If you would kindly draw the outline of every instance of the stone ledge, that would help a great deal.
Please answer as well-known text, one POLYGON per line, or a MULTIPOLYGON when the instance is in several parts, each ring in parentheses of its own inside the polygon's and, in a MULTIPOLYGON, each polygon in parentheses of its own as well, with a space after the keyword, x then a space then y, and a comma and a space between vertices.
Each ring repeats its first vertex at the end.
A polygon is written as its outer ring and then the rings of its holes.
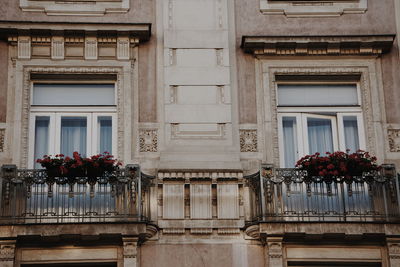
POLYGON ((370 55, 380 55, 389 52, 392 47, 395 38, 395 34, 388 34, 386 35, 370 35, 348 36, 243 36, 242 39, 241 48, 247 53, 251 53, 255 55, 278 56, 319 56, 323 55, 327 56, 370 55))

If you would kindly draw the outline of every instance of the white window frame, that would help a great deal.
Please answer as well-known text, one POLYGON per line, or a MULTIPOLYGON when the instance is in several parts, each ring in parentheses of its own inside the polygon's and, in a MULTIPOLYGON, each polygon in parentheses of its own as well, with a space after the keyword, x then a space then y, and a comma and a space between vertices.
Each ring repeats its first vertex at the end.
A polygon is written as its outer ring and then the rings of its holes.
MULTIPOLYGON (((350 116, 355 116, 357 119, 357 124, 360 149, 365 150, 366 148, 365 131, 361 104, 360 83, 353 83, 357 86, 358 104, 360 105, 350 106, 290 106, 280 107, 278 103, 277 110, 278 128, 279 158, 280 166, 285 166, 285 161, 283 137, 283 125, 282 121, 283 117, 296 117, 297 145, 297 159, 309 154, 307 122, 307 117, 320 118, 328 118, 332 120, 332 130, 334 151, 338 150, 345 151, 346 148, 344 132, 343 117, 350 116)), ((350 84, 350 82, 276 82, 276 95, 278 95, 278 89, 279 85, 288 84, 350 84)))
POLYGON ((49 128, 49 134, 48 155, 60 154, 61 138, 61 117, 87 117, 87 156, 89 156, 103 152, 105 151, 98 151, 99 134, 97 125, 98 121, 98 117, 105 116, 111 117, 112 121, 112 154, 117 157, 118 156, 117 145, 117 138, 118 140, 117 129, 118 122, 117 113, 117 107, 116 103, 117 99, 117 83, 114 81, 81 81, 77 82, 71 81, 36 81, 31 83, 30 98, 31 103, 29 125, 28 168, 34 168, 35 162, 35 125, 36 117, 41 116, 50 117, 49 128), (42 84, 42 83, 63 84, 95 84, 114 83, 114 105, 106 106, 76 106, 72 105, 60 106, 46 106, 32 105, 33 97, 33 88, 35 83, 42 84))

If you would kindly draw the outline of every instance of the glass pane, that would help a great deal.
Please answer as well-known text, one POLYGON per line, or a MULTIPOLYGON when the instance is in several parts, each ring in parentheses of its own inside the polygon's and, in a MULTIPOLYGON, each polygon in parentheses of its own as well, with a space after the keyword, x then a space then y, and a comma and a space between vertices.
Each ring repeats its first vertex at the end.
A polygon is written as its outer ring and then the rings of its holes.
POLYGON ((278 100, 280 106, 338 106, 349 106, 358 105, 357 85, 353 84, 347 84, 307 85, 278 85, 278 100))
POLYGON ((312 154, 318 152, 325 155, 325 152, 333 152, 334 149, 333 144, 332 127, 332 123, 330 119, 312 118, 308 116, 307 121, 308 138, 309 146, 309 153, 312 154))
POLYGON ((358 130, 357 117, 355 116, 344 116, 343 119, 343 123, 346 149, 350 149, 350 153, 356 152, 359 148, 360 150, 359 141, 358 130))
POLYGON ((34 84, 33 91, 33 105, 107 105, 115 105, 115 93, 114 95, 115 88, 114 84, 34 84))
POLYGON ((77 151, 83 155, 81 156, 86 156, 87 150, 86 152, 87 130, 87 117, 62 117, 61 120, 61 150, 60 148, 61 153, 67 156, 72 156, 73 152, 77 151))
POLYGON ((295 164, 298 157, 297 134, 297 132, 296 117, 283 117, 282 120, 283 134, 284 156, 284 160, 285 166, 283 166, 287 168, 291 168, 295 167, 295 164))
POLYGON ((106 152, 113 153, 112 148, 112 117, 110 116, 99 116, 98 119, 98 132, 99 130, 98 152, 101 153, 106 152))
POLYGON ((48 149, 49 145, 49 131, 50 117, 46 116, 37 116, 35 122, 35 133, 34 154, 34 168, 41 168, 40 164, 35 162, 37 159, 42 158, 44 154, 45 155, 49 153, 48 149))

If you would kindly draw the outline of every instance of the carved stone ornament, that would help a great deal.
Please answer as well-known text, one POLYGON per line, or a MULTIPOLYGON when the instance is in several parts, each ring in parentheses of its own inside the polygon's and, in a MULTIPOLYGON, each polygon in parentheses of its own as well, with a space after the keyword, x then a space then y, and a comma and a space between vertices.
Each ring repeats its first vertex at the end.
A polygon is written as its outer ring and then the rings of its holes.
POLYGON ((124 258, 136 258, 137 254, 137 238, 123 238, 123 254, 124 258))
POLYGON ((14 261, 15 245, 16 244, 1 244, 0 247, 0 262, 3 261, 14 261))
POLYGON ((400 129, 388 129, 388 136, 389 146, 390 152, 400 152, 400 129))
POLYGON ((391 259, 400 259, 400 244, 398 243, 391 243, 388 245, 389 257, 391 259))
POLYGON ((4 152, 5 138, 5 129, 0 129, 0 152, 4 152))
POLYGON ((260 237, 260 229, 259 225, 252 225, 248 227, 245 230, 245 234, 252 238, 257 239, 261 238, 260 237))
POLYGON ((158 137, 157 130, 155 129, 140 129, 139 132, 139 148, 140 152, 157 152, 158 148, 158 137))
POLYGON ((240 130, 240 148, 241 152, 257 152, 257 130, 240 130))

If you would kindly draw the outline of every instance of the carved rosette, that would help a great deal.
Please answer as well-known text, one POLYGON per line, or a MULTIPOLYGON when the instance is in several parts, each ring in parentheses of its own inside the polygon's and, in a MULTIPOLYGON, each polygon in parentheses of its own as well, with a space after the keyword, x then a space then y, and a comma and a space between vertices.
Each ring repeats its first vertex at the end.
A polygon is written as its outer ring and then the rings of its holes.
POLYGON ((389 146, 390 152, 400 152, 400 129, 388 129, 388 136, 389 146))
POLYGON ((240 148, 241 152, 257 152, 257 130, 240 130, 240 148))
POLYGON ((157 130, 155 129, 140 129, 139 132, 139 151, 142 152, 157 152, 158 148, 158 137, 157 130))

